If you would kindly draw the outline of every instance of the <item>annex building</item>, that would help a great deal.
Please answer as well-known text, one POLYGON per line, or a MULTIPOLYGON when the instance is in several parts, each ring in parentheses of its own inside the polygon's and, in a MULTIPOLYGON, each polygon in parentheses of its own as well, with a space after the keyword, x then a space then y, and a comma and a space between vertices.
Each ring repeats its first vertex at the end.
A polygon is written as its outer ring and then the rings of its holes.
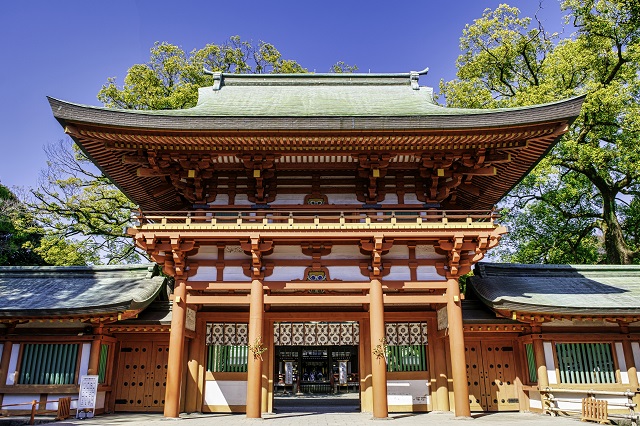
POLYGON ((420 71, 403 74, 351 74, 243 75, 214 73, 214 86, 200 89, 198 105, 190 109, 153 111, 107 109, 49 99, 55 117, 86 154, 140 209, 128 233, 174 283, 171 289, 154 265, 97 268, 0 268, 0 312, 1 334, 0 389, 4 403, 73 393, 79 374, 100 374, 100 411, 162 411, 170 418, 182 412, 243 412, 252 419, 277 409, 276 395, 358 393, 360 409, 383 419, 391 411, 452 411, 464 417, 472 411, 543 410, 546 386, 585 390, 596 386, 614 392, 638 387, 640 291, 635 284, 636 268, 563 267, 479 264, 464 296, 457 281, 498 244, 506 229, 498 224, 494 206, 541 159, 579 114, 583 97, 529 107, 494 110, 447 109, 434 103, 432 90, 419 85, 420 71), (76 360, 63 366, 63 379, 58 378, 58 360, 76 360))

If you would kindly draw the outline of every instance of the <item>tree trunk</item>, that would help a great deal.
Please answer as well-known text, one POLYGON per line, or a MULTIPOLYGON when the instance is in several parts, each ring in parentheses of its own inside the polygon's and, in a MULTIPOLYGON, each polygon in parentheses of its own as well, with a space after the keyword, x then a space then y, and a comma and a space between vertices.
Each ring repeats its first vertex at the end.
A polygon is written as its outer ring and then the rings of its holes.
POLYGON ((632 253, 629 249, 624 238, 623 232, 617 216, 617 208, 615 195, 602 191, 603 205, 603 224, 602 229, 604 236, 604 245, 606 253, 606 264, 632 264, 632 253))

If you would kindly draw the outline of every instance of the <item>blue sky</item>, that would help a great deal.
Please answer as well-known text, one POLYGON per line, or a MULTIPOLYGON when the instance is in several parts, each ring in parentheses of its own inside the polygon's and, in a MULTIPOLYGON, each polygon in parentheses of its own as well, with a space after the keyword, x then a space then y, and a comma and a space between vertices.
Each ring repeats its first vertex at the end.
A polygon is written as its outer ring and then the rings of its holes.
MULTIPOLYGON (((286 59, 294 59, 311 71, 327 72, 332 64, 340 60, 357 65, 360 72, 406 72, 430 67, 429 75, 421 78, 420 84, 436 87, 440 79, 450 80, 455 77, 455 61, 459 53, 459 39, 465 25, 480 17, 484 8, 495 8, 501 1, 460 0, 440 1, 361 1, 250 0, 219 2, 214 1, 114 0, 100 2, 83 0, 4 1, 0 12, 0 39, 2 43, 2 64, 0 68, 0 122, 2 126, 0 164, 0 183, 7 186, 36 186, 39 172, 47 165, 43 147, 66 137, 52 115, 45 96, 91 105, 100 105, 95 96, 108 77, 116 77, 121 84, 129 66, 148 61, 150 48, 156 40, 180 45, 185 51, 202 48, 206 43, 221 43, 233 35, 240 35, 243 40, 264 41, 274 44, 286 59)), ((544 0, 539 13, 548 31, 559 31, 563 22, 558 0, 544 0)), ((538 0, 513 0, 510 5, 519 7, 524 15, 532 16, 538 9, 538 0)))

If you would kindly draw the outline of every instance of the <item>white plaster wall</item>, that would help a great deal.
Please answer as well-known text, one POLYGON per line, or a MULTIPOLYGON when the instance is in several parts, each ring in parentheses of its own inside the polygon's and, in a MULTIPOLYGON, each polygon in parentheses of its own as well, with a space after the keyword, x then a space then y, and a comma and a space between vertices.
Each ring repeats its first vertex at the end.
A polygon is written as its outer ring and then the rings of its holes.
POLYGON ((82 343, 81 353, 80 366, 79 371, 78 384, 81 376, 88 374, 88 368, 90 355, 91 343, 82 343))
POLYGON ((423 265, 417 266, 417 281, 445 281, 446 278, 438 274, 436 270, 435 266, 423 265))
POLYGON ((206 245, 200 247, 196 255, 189 256, 189 260, 197 260, 201 259, 206 260, 216 260, 218 257, 218 247, 214 245, 206 245))
POLYGON ((405 405, 430 404, 430 398, 429 383, 425 380, 387 380, 387 399, 389 406, 398 405, 405 405))
POLYGON ((436 253, 433 245, 416 245, 416 259, 444 259, 446 256, 436 253))
POLYGON ((247 381, 205 381, 205 390, 204 401, 205 405, 214 405, 223 406, 242 405, 246 405, 247 381))
POLYGON ((225 260, 245 260, 250 258, 242 249, 240 245, 226 245, 224 252, 224 256, 225 260))
POLYGON ((639 382, 640 380, 640 344, 637 342, 632 342, 631 344, 633 353, 634 361, 636 368, 639 382))
POLYGON ((618 364, 620 370, 621 382, 623 384, 628 384, 629 382, 628 370, 625 359, 624 355, 624 351, 622 342, 616 342, 615 347, 618 364))
POLYGON ((530 408, 542 409, 543 408, 541 399, 541 395, 540 392, 534 391, 529 391, 529 404, 530 408))
MULTIPOLYGON (((48 401, 56 401, 54 402, 49 402, 45 405, 47 410, 58 410, 58 400, 63 397, 72 397, 70 409, 77 409, 77 399, 78 395, 77 394, 50 394, 46 397, 48 401)), ((96 396, 96 409, 100 408, 104 408, 105 392, 98 392, 96 396)))
POLYGON ((323 260, 326 259, 330 260, 335 259, 359 259, 370 260, 371 256, 361 253, 358 246, 354 245, 336 245, 332 247, 330 254, 322 257, 323 260))
POLYGON ((337 279, 345 281, 368 281, 368 279, 361 274, 359 266, 330 266, 327 267, 331 279, 335 280, 337 279))
POLYGON ((273 252, 266 258, 271 259, 290 259, 292 258, 297 259, 301 258, 310 259, 310 257, 304 255, 300 246, 298 245, 274 245, 273 252))
POLYGON ((359 205, 364 204, 356 199, 355 194, 348 194, 326 194, 328 204, 341 204, 348 205, 352 204, 355 205, 359 205))
POLYGON ((544 353, 545 357, 545 362, 547 370, 548 380, 548 384, 556 384, 558 383, 555 369, 555 365, 553 353, 553 347, 551 342, 543 342, 544 353))
MULTIPOLYGON (((582 405, 582 400, 585 396, 584 394, 572 393, 566 393, 562 392, 557 394, 556 397, 562 399, 562 401, 556 401, 554 406, 561 409, 581 411, 582 405)), ((597 399, 600 400, 606 400, 610 404, 624 404, 628 402, 626 397, 598 394, 597 399)), ((597 385, 595 385, 593 389, 597 389, 597 385)), ((615 408, 621 408, 619 407, 614 407, 615 408)))
POLYGON ((227 266, 224 270, 224 281, 234 282, 251 281, 251 279, 244 274, 242 267, 235 267, 227 266))
MULTIPOLYGON (((5 394, 3 400, 2 405, 20 404, 25 403, 30 403, 34 400, 40 401, 40 394, 19 394, 15 395, 9 394, 5 394)), ((22 405, 24 406, 4 407, 2 409, 11 410, 30 410, 32 405, 22 405)))
POLYGON ((245 194, 236 194, 234 202, 234 205, 252 205, 253 203, 248 200, 248 196, 245 194))
POLYGON ((217 268, 214 266, 200 266, 194 276, 189 279, 192 281, 217 281, 217 268))
POLYGON ((211 203, 209 203, 209 205, 216 206, 221 206, 228 205, 229 203, 229 198, 228 194, 224 193, 225 194, 221 193, 217 195, 215 201, 211 203))
POLYGON ((398 195, 395 193, 388 193, 385 195, 385 199, 382 202, 382 204, 398 204, 398 195))
MULTIPOLYGON (((285 204, 288 205, 292 204, 297 205, 303 205, 306 194, 296 194, 278 193, 275 200, 269 204, 273 206, 285 204)), ((282 191, 286 191, 286 189, 281 189, 282 191)), ((286 184, 283 185, 286 186, 286 184)))
POLYGON ((385 259, 408 259, 409 257, 409 250, 408 246, 404 245, 399 245, 395 246, 392 246, 388 253, 383 256, 383 262, 384 260, 385 259))
POLYGON ((404 203, 407 204, 416 204, 420 205, 424 204, 424 203, 418 200, 415 193, 413 192, 406 192, 404 196, 404 203))
POLYGON ((271 275, 267 277, 265 277, 265 281, 285 281, 300 280, 304 279, 304 272, 307 267, 301 266, 275 266, 271 275))
POLYGON ((396 266, 392 266, 388 275, 383 278, 386 280, 398 280, 407 281, 411 279, 410 270, 409 266, 400 265, 396 266))
MULTIPOLYGON (((10 360, 8 370, 6 385, 14 385, 17 379, 16 377, 17 364, 20 347, 20 344, 13 344, 12 347, 10 360)), ((5 402, 3 402, 8 404, 5 396, 5 402)))

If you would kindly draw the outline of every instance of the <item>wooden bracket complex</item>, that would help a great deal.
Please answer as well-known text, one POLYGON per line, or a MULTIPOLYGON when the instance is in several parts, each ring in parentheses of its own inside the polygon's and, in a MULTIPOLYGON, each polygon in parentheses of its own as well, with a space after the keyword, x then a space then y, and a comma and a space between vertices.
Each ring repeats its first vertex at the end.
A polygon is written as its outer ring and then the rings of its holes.
POLYGON ((470 272, 473 265, 482 259, 488 250, 494 247, 498 244, 501 235, 507 231, 504 227, 499 227, 492 232, 482 233, 475 236, 467 236, 461 233, 456 233, 453 237, 439 240, 435 247, 439 252, 443 252, 447 257, 445 262, 440 262, 436 263, 436 269, 439 274, 448 278, 457 278, 470 272))
POLYGON ((393 245, 393 240, 387 240, 382 236, 376 236, 370 240, 361 240, 360 246, 362 251, 367 252, 371 254, 371 261, 370 268, 368 268, 370 278, 379 278, 389 273, 389 268, 383 268, 382 255, 389 251, 393 245))
POLYGON ((252 237, 246 242, 242 242, 241 246, 244 251, 251 255, 251 274, 253 279, 263 279, 265 275, 265 271, 266 267, 263 263, 262 257, 265 252, 270 252, 273 248, 273 241, 266 241, 262 240, 258 237, 252 237))

